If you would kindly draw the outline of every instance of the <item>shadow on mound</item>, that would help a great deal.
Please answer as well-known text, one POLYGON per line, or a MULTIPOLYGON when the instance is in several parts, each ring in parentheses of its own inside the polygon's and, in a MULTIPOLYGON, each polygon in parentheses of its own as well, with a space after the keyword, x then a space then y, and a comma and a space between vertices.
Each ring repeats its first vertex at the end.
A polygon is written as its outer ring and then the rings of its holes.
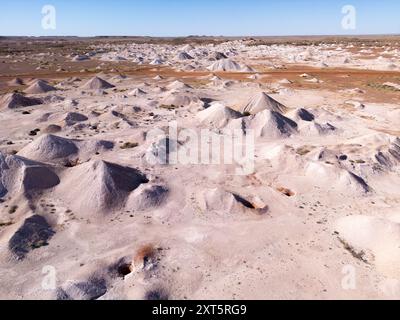
POLYGON ((95 300, 101 297, 107 292, 107 287, 106 282, 103 278, 92 277, 85 281, 79 282, 70 281, 65 285, 61 288, 58 288, 56 295, 57 300, 95 300))
POLYGON ((11 252, 15 255, 18 260, 24 259, 29 252, 40 247, 48 245, 47 241, 52 237, 55 233, 45 219, 42 216, 36 215, 26 219, 24 223, 12 237, 9 242, 9 248, 11 252))
POLYGON ((37 162, 18 156, 13 155, 4 157, 0 151, 0 198, 8 194, 11 196, 22 191, 27 198, 29 198, 37 192, 55 187, 61 182, 57 174, 52 171, 51 167, 41 163, 37 162))
POLYGON ((164 301, 169 300, 169 296, 167 292, 164 288, 155 288, 157 289, 153 289, 145 293, 145 300, 156 301, 164 301))

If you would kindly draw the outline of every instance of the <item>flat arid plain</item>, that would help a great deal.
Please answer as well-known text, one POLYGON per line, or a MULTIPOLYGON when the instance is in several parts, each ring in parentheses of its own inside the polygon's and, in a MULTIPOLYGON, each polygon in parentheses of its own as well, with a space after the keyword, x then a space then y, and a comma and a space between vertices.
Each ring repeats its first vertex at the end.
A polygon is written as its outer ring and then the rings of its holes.
POLYGON ((149 299, 400 299, 400 36, 361 37, 210 38, 202 37, 176 38, 0 38, 0 299, 149 299))

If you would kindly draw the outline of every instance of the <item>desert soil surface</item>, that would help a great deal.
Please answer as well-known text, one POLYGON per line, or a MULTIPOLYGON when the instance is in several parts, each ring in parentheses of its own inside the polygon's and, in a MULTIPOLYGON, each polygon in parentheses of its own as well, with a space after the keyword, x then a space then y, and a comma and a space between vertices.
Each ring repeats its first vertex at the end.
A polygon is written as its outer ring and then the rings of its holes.
POLYGON ((149 299, 400 299, 400 38, 395 37, 333 38, 196 38, 174 39, 128 38, 4 38, 0 39, 0 299, 72 299, 76 300, 149 299), (227 141, 248 154, 231 159, 227 155, 233 147, 227 141), (210 142, 201 139, 204 132, 216 139, 210 142), (214 151, 221 156, 205 161, 214 151))

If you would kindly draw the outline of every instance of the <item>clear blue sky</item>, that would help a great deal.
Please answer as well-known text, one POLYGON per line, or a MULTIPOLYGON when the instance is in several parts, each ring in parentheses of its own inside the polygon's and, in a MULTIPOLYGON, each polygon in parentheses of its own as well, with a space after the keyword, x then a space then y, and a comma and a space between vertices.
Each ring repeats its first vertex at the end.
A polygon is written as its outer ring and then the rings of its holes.
POLYGON ((246 0, 121 0, 0 0, 0 35, 28 35, 32 36, 47 35, 75 35, 82 36, 105 35, 139 35, 162 36, 211 35, 241 36, 254 35, 312 35, 335 34, 379 34, 400 33, 400 0, 246 0), (57 15, 57 30, 45 30, 41 28, 42 6, 47 4, 55 5, 57 15), (341 26, 342 15, 341 10, 345 4, 352 4, 357 10, 357 28, 353 30, 343 30, 341 26))

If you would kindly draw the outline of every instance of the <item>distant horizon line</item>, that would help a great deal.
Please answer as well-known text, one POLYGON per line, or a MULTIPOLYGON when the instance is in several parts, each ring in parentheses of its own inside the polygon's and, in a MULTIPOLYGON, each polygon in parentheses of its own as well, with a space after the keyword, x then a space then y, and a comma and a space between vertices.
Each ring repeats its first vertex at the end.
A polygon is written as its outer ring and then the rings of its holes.
POLYGON ((378 33, 376 34, 373 33, 369 34, 323 34, 303 35, 299 34, 287 35, 175 35, 166 36, 148 35, 90 35, 85 36, 73 35, 42 35, 38 36, 32 35, 0 35, 0 38, 280 38, 303 37, 360 37, 383 36, 400 36, 400 33, 378 33))

